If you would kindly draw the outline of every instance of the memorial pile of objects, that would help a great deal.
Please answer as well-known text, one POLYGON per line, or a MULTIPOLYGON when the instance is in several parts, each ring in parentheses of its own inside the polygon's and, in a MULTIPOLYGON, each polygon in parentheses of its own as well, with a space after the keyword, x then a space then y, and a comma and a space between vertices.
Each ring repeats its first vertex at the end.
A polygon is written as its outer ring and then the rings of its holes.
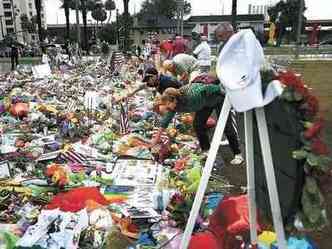
MULTIPOLYGON (((168 207, 177 197, 187 201, 192 200, 200 178, 203 161, 197 154, 197 141, 189 128, 170 136, 167 148, 167 157, 162 155, 162 148, 149 149, 148 143, 154 132, 153 124, 159 118, 152 111, 153 93, 144 92, 131 99, 128 103, 112 105, 114 97, 122 95, 136 84, 136 67, 128 63, 120 67, 109 66, 106 61, 83 61, 74 67, 67 65, 55 66, 51 73, 48 65, 37 66, 31 70, 25 68, 2 76, 0 80, 1 97, 0 102, 0 131, 1 135, 0 154, 0 248, 134 248, 140 246, 156 246, 167 243, 170 239, 169 248, 177 248, 178 242, 172 240, 181 233, 186 217, 178 217, 177 212, 182 208, 177 206, 168 207), (186 164, 171 170, 178 160, 186 160, 186 164)), ((174 133, 175 127, 168 129, 168 134, 174 133)))
MULTIPOLYGON (((79 248, 110 248, 114 249, 137 248, 163 248, 176 249, 180 247, 180 241, 199 183, 205 159, 201 155, 190 124, 190 113, 179 117, 164 135, 168 139, 168 143, 152 149, 147 145, 155 132, 154 125, 160 117, 152 111, 153 93, 142 91, 126 103, 114 104, 113 97, 123 95, 138 82, 136 65, 128 61, 121 67, 108 66, 107 62, 92 60, 81 62, 75 66, 56 67, 50 72, 46 64, 33 70, 23 69, 0 77, 0 132, 1 136, 0 153, 0 248, 38 248, 42 249, 79 248), (183 120, 189 121, 182 125, 183 120)), ((208 218, 223 200, 226 182, 220 179, 214 179, 204 201, 197 224, 196 231, 209 227, 208 218)), ((198 248, 203 239, 203 244, 207 242, 205 235, 198 233, 193 238, 190 248, 198 248)), ((261 240, 266 244, 276 242, 266 236, 261 240)), ((294 240, 289 243, 301 243, 294 240)))

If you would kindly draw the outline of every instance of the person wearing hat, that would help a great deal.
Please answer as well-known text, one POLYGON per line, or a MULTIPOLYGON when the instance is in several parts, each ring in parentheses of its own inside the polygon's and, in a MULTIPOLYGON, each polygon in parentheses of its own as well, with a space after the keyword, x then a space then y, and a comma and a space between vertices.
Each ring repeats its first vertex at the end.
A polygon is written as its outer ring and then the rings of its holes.
MULTIPOLYGON (((224 93, 220 90, 220 86, 209 84, 210 85, 196 83, 198 84, 189 84, 177 89, 173 88, 169 88, 165 90, 161 97, 162 105, 166 108, 167 112, 163 117, 161 121, 161 125, 156 136, 151 142, 151 147, 152 147, 159 143, 161 135, 171 122, 176 113, 186 113, 195 112, 195 117, 193 122, 193 126, 195 131, 202 151, 207 152, 210 148, 210 142, 206 125, 208 119, 213 111, 215 110, 219 116, 220 114, 225 97, 224 93)), ((231 117, 229 117, 226 124, 225 130, 225 134, 229 142, 230 147, 234 155, 234 158, 230 164, 237 165, 241 164, 244 160, 241 154, 239 142, 236 130, 232 124, 231 117)))
POLYGON ((158 93, 161 94, 168 88, 179 88, 183 85, 180 82, 173 78, 159 73, 155 68, 150 68, 145 71, 144 77, 141 84, 135 89, 131 92, 129 93, 125 96, 115 101, 119 102, 129 97, 133 97, 136 93, 145 89, 151 88, 155 88, 158 93))
POLYGON ((208 43, 208 39, 207 36, 202 36, 201 39, 201 43, 197 46, 193 52, 194 55, 198 60, 201 72, 202 73, 207 73, 210 71, 211 63, 211 49, 208 43))
POLYGON ((175 55, 172 60, 165 60, 163 64, 163 69, 167 72, 169 72, 180 81, 181 81, 186 84, 192 82, 192 80, 196 78, 200 73, 200 69, 198 60, 194 57, 190 55, 182 53, 182 54, 175 55))

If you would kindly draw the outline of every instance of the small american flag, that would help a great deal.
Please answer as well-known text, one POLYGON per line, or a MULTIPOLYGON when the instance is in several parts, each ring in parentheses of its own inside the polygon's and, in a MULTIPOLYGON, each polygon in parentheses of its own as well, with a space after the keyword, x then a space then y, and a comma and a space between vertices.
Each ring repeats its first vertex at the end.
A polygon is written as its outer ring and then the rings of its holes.
POLYGON ((71 150, 63 151, 59 156, 59 158, 68 162, 74 163, 85 164, 86 164, 89 159, 89 158, 79 153, 74 151, 75 150, 69 149, 71 150))
MULTIPOLYGON (((160 136, 160 140, 161 144, 166 145, 168 145, 170 143, 170 139, 167 133, 165 132, 166 131, 162 132, 160 136)), ((152 133, 152 138, 153 138, 157 135, 159 128, 155 128, 152 133)))
POLYGON ((68 109, 67 107, 68 112, 75 112, 78 107, 77 102, 78 101, 72 100, 71 100, 68 105, 68 109))
POLYGON ((129 127, 128 110, 128 102, 126 101, 125 103, 121 103, 120 106, 120 132, 122 135, 130 133, 129 132, 129 127))

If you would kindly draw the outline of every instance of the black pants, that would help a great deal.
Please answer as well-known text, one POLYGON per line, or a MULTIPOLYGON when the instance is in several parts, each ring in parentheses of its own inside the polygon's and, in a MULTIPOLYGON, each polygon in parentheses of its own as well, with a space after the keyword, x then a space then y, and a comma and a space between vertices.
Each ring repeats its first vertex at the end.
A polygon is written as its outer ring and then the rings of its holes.
POLYGON ((18 56, 11 56, 11 58, 12 70, 15 70, 18 64, 18 56))
MULTIPOLYGON (((218 118, 222 108, 222 103, 216 106, 212 107, 206 107, 201 110, 197 112, 193 123, 194 129, 199 140, 200 146, 202 150, 209 150, 210 146, 210 140, 208 135, 208 131, 206 127, 206 123, 208 119, 214 110, 216 110, 218 118)), ((240 154, 241 152, 239 144, 238 136, 237 131, 235 119, 235 115, 231 112, 226 123, 225 132, 224 132, 229 142, 230 147, 234 155, 240 154)))

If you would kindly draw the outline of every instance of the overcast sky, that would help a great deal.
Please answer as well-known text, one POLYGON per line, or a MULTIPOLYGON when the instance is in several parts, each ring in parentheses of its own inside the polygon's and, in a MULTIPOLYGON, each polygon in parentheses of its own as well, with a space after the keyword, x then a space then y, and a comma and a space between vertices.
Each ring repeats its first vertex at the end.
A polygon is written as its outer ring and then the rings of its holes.
MULTIPOLYGON (((226 14, 230 14, 231 10, 231 4, 232 0, 190 0, 192 7, 192 15, 199 15, 220 14, 222 13, 226 14)), ((332 0, 305 0, 308 9, 305 15, 310 19, 332 19, 332 0)), ((64 11, 60 8, 61 4, 61 0, 45 0, 46 4, 47 12, 47 16, 46 14, 48 24, 65 23, 64 11)), ((278 0, 238 0, 238 14, 247 14, 248 10, 248 4, 255 4, 259 5, 278 2, 278 0)), ((138 12, 140 8, 140 4, 144 1, 142 0, 130 0, 130 12, 133 13, 138 12)), ((122 0, 115 0, 117 7, 122 13, 123 9, 123 4, 122 0)), ((75 14, 73 11, 71 14, 71 22, 74 23, 75 21, 75 14)), ((92 17, 87 18, 92 20, 92 17)))

